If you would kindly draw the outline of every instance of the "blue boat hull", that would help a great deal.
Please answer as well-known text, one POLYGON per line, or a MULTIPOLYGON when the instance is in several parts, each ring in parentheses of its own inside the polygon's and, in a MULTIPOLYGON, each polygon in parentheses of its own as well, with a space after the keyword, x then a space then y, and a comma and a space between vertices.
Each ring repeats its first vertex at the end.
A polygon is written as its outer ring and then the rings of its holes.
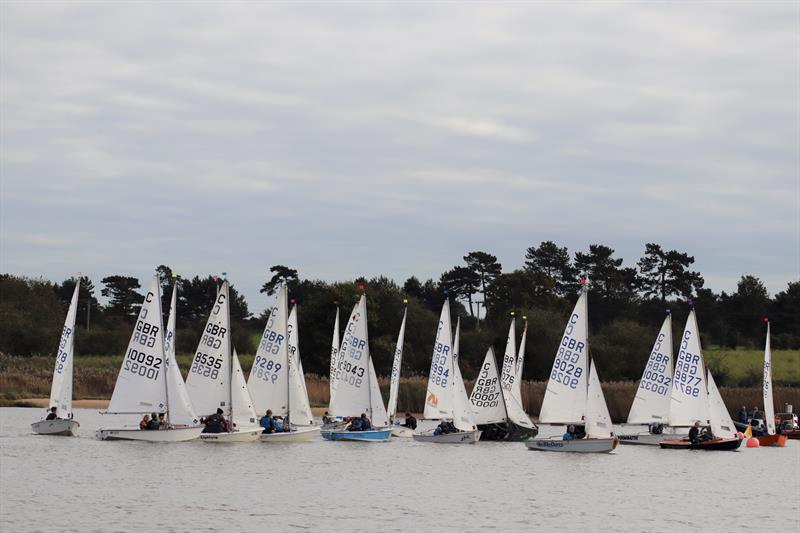
POLYGON ((377 429, 364 431, 330 430, 322 430, 322 436, 325 440, 338 441, 360 441, 375 442, 388 441, 391 436, 392 428, 377 429))

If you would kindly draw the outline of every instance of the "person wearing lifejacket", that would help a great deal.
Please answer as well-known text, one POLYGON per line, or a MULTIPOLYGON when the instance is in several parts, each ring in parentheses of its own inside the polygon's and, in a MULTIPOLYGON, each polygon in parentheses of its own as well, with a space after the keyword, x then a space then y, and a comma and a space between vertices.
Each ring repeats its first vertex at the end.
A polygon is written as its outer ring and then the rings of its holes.
POLYGON ((141 430, 146 430, 148 426, 150 420, 149 415, 145 414, 139 424, 140 431, 141 430))
POLYGON ((57 412, 57 408, 58 407, 55 406, 51 407, 46 417, 46 420, 53 420, 58 419, 57 412))
POLYGON ((158 419, 159 429, 168 429, 168 428, 164 413, 159 413, 158 415, 158 419))
POLYGON ((575 439, 575 426, 573 425, 569 425, 566 432, 562 435, 562 440, 569 441, 575 439))
POLYGON ((372 425, 370 420, 366 415, 365 413, 362 413, 360 417, 361 421, 361 430, 363 431, 370 430, 372 429, 372 425))
POLYGON ((150 419, 147 425, 146 429, 151 430, 158 430, 160 427, 158 416, 154 411, 150 416, 150 419))
POLYGON ((350 423, 349 430, 350 431, 362 431, 363 429, 363 422, 362 418, 358 417, 359 418, 353 418, 350 423))
POLYGON ((276 428, 273 417, 272 409, 268 409, 265 414, 260 420, 260 426, 265 429, 261 433, 270 434, 275 432, 276 428))
POLYGON ((690 428, 688 436, 689 440, 691 444, 700 444, 700 421, 695 421, 694 425, 690 428))
POLYGON ((447 420, 443 418, 440 423, 435 429, 433 435, 437 435, 452 433, 451 426, 447 420))
POLYGON ((223 416, 223 410, 219 407, 215 413, 205 419, 205 428, 203 429, 203 433, 221 433, 227 431, 227 424, 223 416))
POLYGON ((405 412, 405 421, 403 425, 403 426, 411 429, 414 430, 417 428, 417 421, 415 417, 409 412, 405 412))

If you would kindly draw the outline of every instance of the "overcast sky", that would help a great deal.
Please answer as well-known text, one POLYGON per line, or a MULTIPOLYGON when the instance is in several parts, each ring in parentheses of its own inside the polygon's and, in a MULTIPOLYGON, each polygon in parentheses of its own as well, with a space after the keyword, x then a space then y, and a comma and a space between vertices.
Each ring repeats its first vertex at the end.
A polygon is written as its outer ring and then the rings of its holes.
POLYGON ((709 288, 730 291, 743 273, 759 276, 774 295, 800 272, 800 4, 796 2, 395 3, 0 2, 0 271, 61 280, 80 270, 96 280, 116 272, 145 279, 162 262, 185 276, 226 272, 257 313, 268 303, 258 291, 273 263, 293 266, 304 277, 338 280, 385 274, 401 282, 411 275, 437 278, 471 250, 497 254, 506 271, 521 267, 527 247, 550 239, 576 252, 595 242, 609 245, 632 266, 649 242, 691 253, 709 288))

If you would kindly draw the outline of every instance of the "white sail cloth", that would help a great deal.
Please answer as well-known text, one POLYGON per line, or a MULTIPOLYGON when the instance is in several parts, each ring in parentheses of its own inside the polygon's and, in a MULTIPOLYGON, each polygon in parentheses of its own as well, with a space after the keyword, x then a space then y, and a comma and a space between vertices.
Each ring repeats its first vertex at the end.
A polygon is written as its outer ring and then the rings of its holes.
POLYGON ((78 279, 76 283, 64 324, 58 347, 51 388, 49 407, 56 407, 58 418, 70 418, 72 413, 72 401, 74 358, 74 344, 75 328, 80 280, 78 279))
POLYGON ((165 364, 167 368, 167 381, 168 419, 170 424, 176 426, 196 426, 200 421, 195 413, 176 359, 175 348, 176 318, 177 282, 173 286, 169 315, 165 335, 165 364))
POLYGON ((709 419, 707 398, 708 392, 705 369, 695 311, 691 309, 680 341, 678 355, 676 360, 673 384, 671 391, 669 413, 670 425, 680 427, 693 425, 696 420, 705 425, 709 419))
POLYGON ((404 312, 398 336, 392 367, 389 398, 387 408, 387 413, 390 421, 394 421, 396 414, 398 398, 402 361, 404 339, 407 314, 407 307, 404 312))
POLYGON ((765 346, 763 373, 763 402, 768 435, 776 435, 775 416, 772 389, 771 349, 770 332, 770 325, 767 321, 767 330, 765 346))
POLYGON ((642 424, 657 423, 668 424, 673 375, 672 352, 672 331, 671 314, 667 314, 655 341, 642 376, 627 420, 627 424, 642 424))

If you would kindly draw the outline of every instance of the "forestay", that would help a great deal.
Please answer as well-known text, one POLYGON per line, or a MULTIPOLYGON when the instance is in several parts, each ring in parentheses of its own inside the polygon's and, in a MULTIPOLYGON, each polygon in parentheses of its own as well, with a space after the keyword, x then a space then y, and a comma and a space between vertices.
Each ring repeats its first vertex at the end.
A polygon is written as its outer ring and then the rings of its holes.
POLYGON ((727 438, 738 438, 738 431, 735 426, 726 407, 710 371, 708 371, 708 404, 710 423, 713 434, 718 437, 727 438))
POLYGON ((673 384, 671 391, 669 414, 670 426, 692 426, 696 420, 704 424, 708 421, 708 415, 706 374, 704 366, 695 310, 691 309, 680 342, 678 355, 676 360, 673 384))
POLYGON ((449 299, 446 299, 442 308, 433 353, 426 394, 426 398, 423 417, 427 419, 453 418, 453 394, 451 389, 453 376, 452 377, 453 359, 452 328, 451 324, 449 299))
POLYGON ((112 413, 138 413, 165 412, 167 403, 166 398, 166 377, 160 284, 157 276, 155 276, 144 299, 130 340, 126 351, 107 412, 112 413))
POLYGON ((401 372, 403 349, 404 338, 407 314, 407 309, 406 307, 402 320, 396 346, 393 362, 390 385, 390 392, 387 410, 389 420, 393 422, 395 418, 398 399, 400 376, 401 372))
POLYGON ((493 348, 489 347, 471 393, 470 400, 476 423, 480 425, 505 422, 507 417, 493 348))
POLYGON ((329 372, 329 387, 330 397, 332 397, 335 390, 335 382, 334 377, 337 364, 337 356, 340 344, 340 314, 338 306, 337 306, 333 331, 330 359, 329 372))
POLYGON ((471 431, 477 429, 472 408, 465 387, 463 378, 460 370, 458 358, 460 337, 460 316, 457 322, 453 351, 452 362, 453 366, 452 379, 453 411, 453 423, 456 428, 462 431, 471 431))
POLYGON ((257 424, 257 417, 236 350, 234 348, 232 356, 232 370, 231 389, 230 394, 233 411, 232 418, 234 425, 239 428, 249 426, 253 426, 257 424))
POLYGON ((765 347, 763 374, 763 400, 767 429, 769 435, 775 435, 776 431, 775 422, 775 417, 772 388, 771 353, 770 328, 769 322, 767 322, 767 331, 765 347))
POLYGON ((177 281, 173 287, 170 309, 165 336, 165 364, 167 368, 167 386, 168 414, 169 423, 176 426, 193 426, 198 424, 199 420, 195 413, 176 359, 175 350, 176 315, 177 281))
POLYGON ((288 414, 290 422, 295 425, 307 426, 314 424, 313 415, 310 407, 299 348, 299 335, 297 313, 297 307, 293 306, 288 321, 288 348, 289 354, 288 363, 290 385, 287 392, 288 396, 289 410, 288 414))
POLYGON ((513 389, 515 380, 516 341, 515 338, 515 319, 512 318, 509 329, 501 370, 501 384, 504 395, 510 395, 513 389))
POLYGON ((190 398, 197 414, 205 416, 215 413, 218 408, 223 409, 223 415, 229 418, 231 414, 231 371, 232 367, 230 333, 229 302, 229 282, 225 280, 218 291, 196 351, 186 383, 190 398))
POLYGON ((58 347, 51 388, 49 407, 56 407, 58 418, 70 418, 72 411, 72 403, 74 344, 75 327, 80 280, 78 279, 76 284, 62 331, 58 347))
POLYGON ((595 361, 590 361, 589 381, 587 387, 586 428, 587 437, 596 438, 607 438, 611 437, 612 425, 610 416, 596 369, 595 361))
POLYGON ((672 333, 671 314, 667 314, 653 346, 638 388, 627 420, 627 424, 669 423, 669 413, 673 371, 672 358, 672 333))
POLYGON ((273 411, 273 415, 282 416, 288 416, 288 360, 287 317, 288 313, 287 290, 283 284, 278 290, 276 303, 271 312, 260 341, 248 379, 248 386, 257 414, 264 414, 268 408, 273 411))
POLYGON ((550 424, 583 423, 586 409, 587 388, 588 336, 587 319, 587 292, 584 288, 569 319, 556 354, 540 412, 540 422, 550 424))

